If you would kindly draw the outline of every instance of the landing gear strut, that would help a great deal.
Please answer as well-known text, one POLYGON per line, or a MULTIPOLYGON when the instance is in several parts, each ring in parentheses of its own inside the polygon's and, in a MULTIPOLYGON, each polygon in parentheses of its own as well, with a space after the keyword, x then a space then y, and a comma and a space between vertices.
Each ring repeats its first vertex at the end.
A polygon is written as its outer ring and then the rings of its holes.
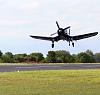
POLYGON ((69 47, 70 45, 70 40, 69 42, 69 47))
POLYGON ((54 48, 54 41, 52 41, 52 48, 54 48))

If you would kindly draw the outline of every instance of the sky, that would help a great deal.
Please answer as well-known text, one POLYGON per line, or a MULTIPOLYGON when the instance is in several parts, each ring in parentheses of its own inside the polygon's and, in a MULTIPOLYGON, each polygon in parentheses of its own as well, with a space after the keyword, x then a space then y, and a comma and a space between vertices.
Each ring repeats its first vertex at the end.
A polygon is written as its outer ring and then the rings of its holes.
POLYGON ((100 51, 100 5, 100 0, 0 0, 0 50, 4 53, 9 51, 15 54, 20 53, 25 53, 29 54, 33 52, 40 52, 44 54, 45 56, 48 52, 48 51, 52 50, 56 51, 57 50, 64 50, 68 51, 73 54, 85 51, 88 49, 93 51, 95 53, 100 51), (58 21, 60 26, 60 27, 64 28, 70 25, 71 27, 71 35, 78 35, 86 33, 97 32, 99 32, 99 34, 97 36, 82 40, 75 42, 75 46, 74 48, 71 46, 69 47, 67 42, 65 41, 59 41, 57 44, 55 41, 55 47, 53 50, 51 47, 51 42, 47 41, 38 40, 30 38, 29 35, 44 36, 50 36, 50 34, 55 33, 57 30, 56 21, 58 21))

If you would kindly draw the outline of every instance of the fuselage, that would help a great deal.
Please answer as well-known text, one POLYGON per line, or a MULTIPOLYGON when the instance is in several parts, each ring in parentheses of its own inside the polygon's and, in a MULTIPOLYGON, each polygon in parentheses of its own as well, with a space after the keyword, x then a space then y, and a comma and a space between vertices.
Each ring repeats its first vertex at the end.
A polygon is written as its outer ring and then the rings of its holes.
POLYGON ((67 31, 63 30, 65 29, 60 29, 56 32, 58 33, 59 40, 64 40, 69 41, 71 37, 71 36, 68 35, 67 31))

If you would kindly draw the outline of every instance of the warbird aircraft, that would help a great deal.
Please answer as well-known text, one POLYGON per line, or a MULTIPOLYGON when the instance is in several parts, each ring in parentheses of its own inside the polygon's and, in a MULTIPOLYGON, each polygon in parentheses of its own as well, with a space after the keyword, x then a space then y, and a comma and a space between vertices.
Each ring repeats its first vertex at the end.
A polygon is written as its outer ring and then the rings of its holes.
POLYGON ((58 42, 60 40, 64 40, 68 42, 69 42, 69 46, 70 46, 70 42, 71 42, 73 47, 74 47, 74 41, 80 40, 86 38, 88 38, 94 36, 98 34, 98 32, 95 32, 81 35, 71 36, 70 35, 70 26, 69 26, 65 28, 60 28, 60 27, 57 21, 56 22, 58 29, 56 33, 51 34, 51 36, 54 36, 52 35, 58 34, 58 36, 53 37, 48 37, 38 36, 34 36, 30 35, 30 37, 37 39, 45 40, 53 42, 52 43, 52 48, 54 48, 54 42, 58 42))

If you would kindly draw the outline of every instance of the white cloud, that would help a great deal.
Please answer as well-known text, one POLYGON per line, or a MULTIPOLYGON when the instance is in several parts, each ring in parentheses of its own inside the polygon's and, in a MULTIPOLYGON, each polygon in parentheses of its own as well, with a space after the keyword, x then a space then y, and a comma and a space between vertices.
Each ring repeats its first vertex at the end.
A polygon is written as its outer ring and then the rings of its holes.
POLYGON ((8 8, 9 9, 13 9, 11 10, 16 9, 21 9, 19 8, 25 9, 23 8, 28 9, 26 8, 31 9, 32 8, 33 9, 39 6, 39 2, 36 0, 8 0, 10 1, 6 0, 1 0, 0 5, 1 5, 0 8, 7 9, 8 8))
POLYGON ((20 25, 18 26, 26 24, 31 24, 32 22, 32 14, 37 10, 35 9, 39 6, 39 2, 35 0, 1 0, 0 5, 0 26, 13 26, 11 27, 18 25, 16 26, 20 25))
POLYGON ((22 4, 20 8, 26 11, 32 11, 38 7, 39 6, 39 2, 35 1, 30 1, 32 2, 29 2, 22 4))

